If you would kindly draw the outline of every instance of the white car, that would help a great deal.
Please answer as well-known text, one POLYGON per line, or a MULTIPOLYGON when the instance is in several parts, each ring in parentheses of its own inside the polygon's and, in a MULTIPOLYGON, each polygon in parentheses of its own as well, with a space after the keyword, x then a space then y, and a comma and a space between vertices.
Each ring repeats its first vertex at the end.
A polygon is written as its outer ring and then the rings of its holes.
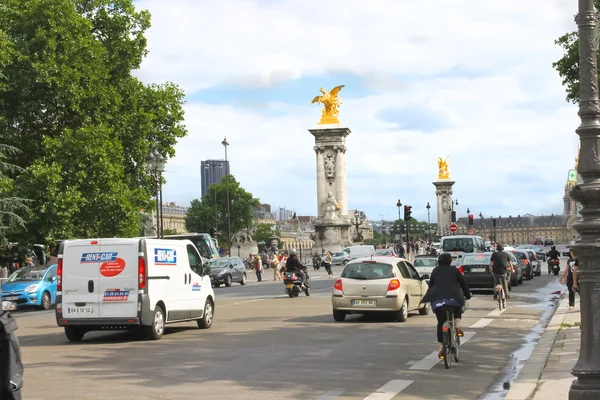
POLYGON ((58 254, 56 316, 57 324, 63 327, 68 341, 80 341, 87 331, 107 329, 122 329, 142 327, 146 337, 156 340, 163 336, 165 324, 192 320, 197 321, 199 328, 211 328, 213 321, 215 298, 208 271, 204 271, 202 260, 198 251, 190 240, 182 240, 113 238, 103 239, 68 240, 62 243, 58 254))
POLYGON ((421 304, 421 300, 427 291, 428 285, 409 261, 399 258, 383 256, 350 261, 344 268, 339 279, 335 282, 332 295, 333 317, 335 321, 343 321, 347 314, 365 314, 375 312, 390 312, 396 321, 405 322, 410 311, 417 311, 422 315, 427 315, 429 311, 429 304, 421 304))
POLYGON ((437 258, 432 256, 429 257, 425 256, 417 256, 413 261, 413 265, 418 272, 428 283, 430 278, 433 269, 437 266, 437 258))

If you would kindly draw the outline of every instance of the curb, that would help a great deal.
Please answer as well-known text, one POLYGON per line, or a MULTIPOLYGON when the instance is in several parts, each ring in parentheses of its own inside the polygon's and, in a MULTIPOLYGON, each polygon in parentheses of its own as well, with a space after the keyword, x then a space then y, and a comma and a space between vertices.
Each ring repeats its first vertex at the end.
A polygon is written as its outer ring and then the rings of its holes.
POLYGON ((558 313, 564 302, 566 296, 563 292, 555 308, 553 315, 541 336, 532 353, 528 360, 526 361, 506 396, 504 400, 530 400, 536 391, 540 377, 550 355, 556 338, 561 328, 561 326, 567 314, 565 313, 558 313))

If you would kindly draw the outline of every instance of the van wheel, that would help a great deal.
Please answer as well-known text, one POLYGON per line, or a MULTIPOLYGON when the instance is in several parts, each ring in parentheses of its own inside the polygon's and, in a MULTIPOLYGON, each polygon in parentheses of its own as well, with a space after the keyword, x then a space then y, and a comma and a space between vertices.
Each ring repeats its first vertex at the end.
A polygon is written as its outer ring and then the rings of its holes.
POLYGON ((50 293, 44 292, 42 297, 40 309, 41 308, 42 310, 46 310, 50 309, 51 303, 51 298, 49 294, 50 293))
POLYGON ((241 285, 246 285, 246 283, 247 277, 245 272, 244 271, 242 278, 242 280, 240 282, 241 285))
POLYGON ((65 335, 69 341, 73 342, 77 342, 81 341, 85 333, 82 329, 76 326, 65 326, 64 329, 65 335))
POLYGON ((404 322, 407 320, 408 316, 408 306, 407 299, 404 299, 404 300, 400 309, 400 310, 393 312, 393 316, 396 321, 400 322, 404 322))
POLYGON ((212 326, 214 317, 214 310, 213 303, 208 299, 207 298, 205 305, 203 315, 203 317, 197 321, 199 329, 208 329, 212 326))
POLYGON ((232 283, 232 280, 231 275, 228 274, 226 278, 225 285, 226 287, 230 287, 232 283))
POLYGON ((145 331, 146 337, 150 340, 158 340, 163 337, 164 332, 165 318, 164 313, 161 307, 156 306, 154 312, 154 316, 153 320, 152 325, 145 327, 145 331))

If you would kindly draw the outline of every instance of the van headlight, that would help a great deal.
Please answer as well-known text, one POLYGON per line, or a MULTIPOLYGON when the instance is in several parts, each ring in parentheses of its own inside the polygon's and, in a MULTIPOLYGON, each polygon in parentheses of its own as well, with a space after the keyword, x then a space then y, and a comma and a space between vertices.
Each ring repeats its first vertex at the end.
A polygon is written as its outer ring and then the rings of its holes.
POLYGON ((25 292, 32 293, 37 291, 39 286, 38 284, 31 284, 33 285, 29 285, 25 290, 25 292))

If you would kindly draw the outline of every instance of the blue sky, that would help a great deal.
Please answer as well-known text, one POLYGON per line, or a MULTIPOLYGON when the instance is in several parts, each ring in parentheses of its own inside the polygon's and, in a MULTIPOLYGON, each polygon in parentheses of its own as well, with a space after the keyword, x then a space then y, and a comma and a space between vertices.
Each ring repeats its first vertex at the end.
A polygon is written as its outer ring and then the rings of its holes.
POLYGON ((327 90, 343 83, 340 121, 353 131, 347 140, 348 208, 364 210, 370 219, 395 218, 397 198, 412 206, 415 217, 426 219, 426 202, 435 203, 433 180, 437 174, 437 157, 449 156, 451 179, 455 180, 454 197, 460 201, 459 212, 492 215, 561 213, 567 170, 573 167, 578 140, 574 130, 579 124, 575 106, 565 102, 560 78, 550 65, 562 55, 552 41, 565 32, 576 29, 572 19, 576 5, 558 1, 496 2, 458 0, 432 8, 422 1, 381 0, 376 10, 360 0, 332 0, 326 3, 314 0, 289 0, 258 2, 223 0, 219 2, 139 0, 136 7, 149 9, 154 19, 147 35, 150 52, 138 74, 146 82, 174 81, 187 92, 186 121, 190 134, 176 145, 177 156, 169 162, 164 197, 183 205, 200 196, 200 160, 223 157, 222 138, 228 136, 231 170, 242 185, 266 203, 295 209, 300 215, 316 214, 316 194, 314 140, 307 130, 314 127, 320 116, 320 106, 309 103, 323 85, 327 90), (429 15, 425 25, 416 15, 429 15))

